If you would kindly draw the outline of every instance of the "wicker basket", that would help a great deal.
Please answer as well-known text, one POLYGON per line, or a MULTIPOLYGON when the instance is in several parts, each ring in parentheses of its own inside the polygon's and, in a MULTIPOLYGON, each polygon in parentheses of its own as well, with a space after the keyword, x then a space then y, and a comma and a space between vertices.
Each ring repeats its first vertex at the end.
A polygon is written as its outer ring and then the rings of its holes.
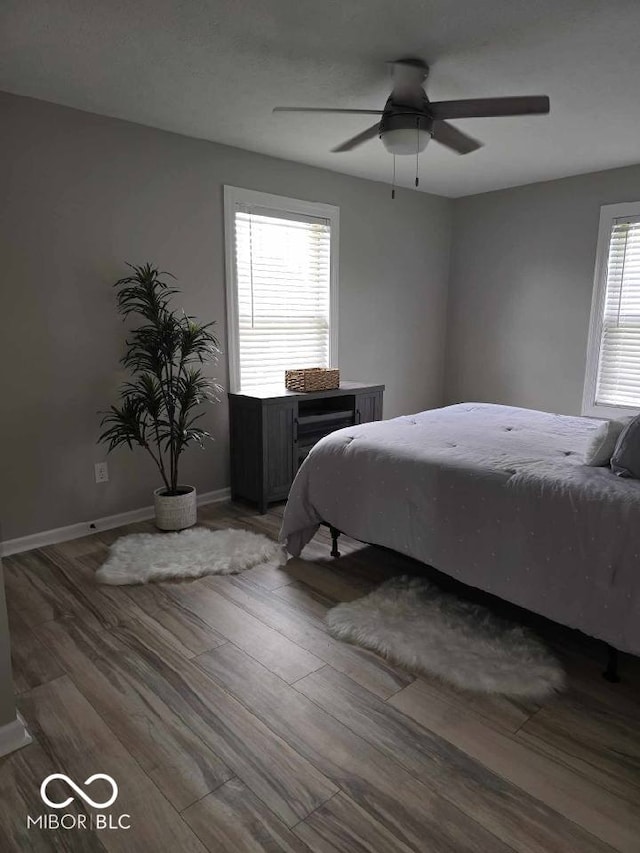
POLYGON ((178 485, 179 494, 170 496, 165 494, 167 488, 163 487, 154 490, 155 521, 156 527, 162 530, 181 530, 195 525, 197 521, 197 509, 196 490, 193 486, 178 485))
POLYGON ((307 392, 338 389, 340 385, 340 373, 338 369, 322 368, 305 368, 307 369, 285 370, 285 385, 287 389, 300 392, 307 392))

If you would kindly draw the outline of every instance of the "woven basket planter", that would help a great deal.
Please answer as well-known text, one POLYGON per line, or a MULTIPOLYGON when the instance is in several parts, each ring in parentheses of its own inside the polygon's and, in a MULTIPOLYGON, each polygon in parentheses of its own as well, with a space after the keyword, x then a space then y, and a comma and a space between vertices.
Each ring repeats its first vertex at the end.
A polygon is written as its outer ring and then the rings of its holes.
POLYGON ((181 530, 195 525, 197 521, 196 489, 191 486, 179 485, 180 495, 167 495, 165 487, 154 490, 155 524, 161 530, 181 530))
POLYGON ((340 384, 340 373, 338 369, 322 368, 305 368, 307 369, 289 370, 285 371, 285 385, 287 389, 300 392, 306 392, 328 390, 333 390, 339 388, 340 384))

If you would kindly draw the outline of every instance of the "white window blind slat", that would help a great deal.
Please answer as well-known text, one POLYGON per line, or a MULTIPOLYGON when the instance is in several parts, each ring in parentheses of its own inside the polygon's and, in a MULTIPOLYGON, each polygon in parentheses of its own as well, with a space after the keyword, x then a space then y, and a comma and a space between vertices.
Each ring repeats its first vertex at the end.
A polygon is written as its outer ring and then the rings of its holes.
POLYGON ((604 300, 595 399, 596 405, 640 408, 640 216, 614 219, 610 237, 604 300))
POLYGON ((240 385, 242 389, 284 383, 284 371, 288 368, 329 366, 330 337, 331 228, 329 219, 266 209, 256 205, 241 204, 236 206, 234 217, 236 286, 240 385))

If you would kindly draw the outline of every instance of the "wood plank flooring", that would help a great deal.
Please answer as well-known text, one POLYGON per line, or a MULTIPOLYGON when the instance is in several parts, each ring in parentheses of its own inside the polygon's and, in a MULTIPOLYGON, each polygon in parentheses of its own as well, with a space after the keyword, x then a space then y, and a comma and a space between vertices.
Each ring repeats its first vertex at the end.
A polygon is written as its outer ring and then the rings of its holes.
MULTIPOLYGON (((559 654, 568 672, 568 690, 544 704, 467 695, 434 679, 413 676, 369 652, 333 640, 324 629, 324 614, 337 602, 355 599, 389 576, 426 570, 390 552, 341 539, 342 559, 330 559, 328 532, 320 531, 301 558, 279 568, 258 568, 236 576, 212 576, 189 582, 130 587, 99 587, 92 578, 117 536, 153 527, 144 523, 7 558, 4 562, 17 699, 35 742, 0 761, 0 850, 222 853, 410 853, 640 853, 640 660, 623 655, 623 684, 613 686, 602 680, 602 645, 531 616, 531 622, 559 654), (26 816, 45 811, 38 792, 43 779, 52 773, 65 773, 80 784, 95 772, 112 774, 121 789, 113 811, 131 814, 130 830, 45 830, 26 827, 26 816)), ((201 509, 200 522, 216 529, 232 526, 278 535, 282 507, 261 516, 243 505, 221 504, 201 509)), ((86 806, 76 798, 64 811, 86 816, 86 806)), ((59 782, 61 799, 70 792, 59 782)))

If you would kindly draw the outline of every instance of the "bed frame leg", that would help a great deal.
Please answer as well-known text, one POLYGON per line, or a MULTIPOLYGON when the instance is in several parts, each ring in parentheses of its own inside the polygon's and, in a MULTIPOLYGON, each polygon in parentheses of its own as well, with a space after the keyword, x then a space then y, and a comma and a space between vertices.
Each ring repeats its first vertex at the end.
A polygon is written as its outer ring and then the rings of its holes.
POLYGON ((335 558, 339 558, 341 556, 338 547, 338 538, 341 532, 334 527, 330 525, 330 531, 332 542, 331 556, 335 558))
POLYGON ((603 674, 603 678, 612 683, 618 683, 621 681, 618 670, 618 650, 611 646, 607 646, 608 655, 606 668, 603 674))

